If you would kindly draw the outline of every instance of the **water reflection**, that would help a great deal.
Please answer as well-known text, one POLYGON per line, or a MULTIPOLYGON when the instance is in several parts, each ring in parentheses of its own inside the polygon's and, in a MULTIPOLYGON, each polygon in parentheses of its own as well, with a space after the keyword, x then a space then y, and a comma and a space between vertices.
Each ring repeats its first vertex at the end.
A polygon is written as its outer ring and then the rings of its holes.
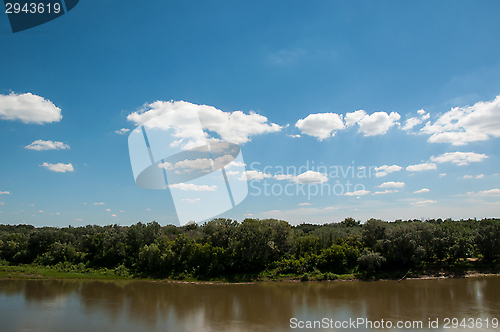
POLYGON ((292 316, 300 320, 320 320, 325 317, 335 320, 347 320, 361 317, 373 321, 388 320, 421 320, 426 328, 429 319, 460 318, 500 318, 500 278, 475 278, 470 279, 429 280, 394 282, 265 283, 259 284, 223 285, 172 284, 160 282, 126 281, 40 280, 0 280, 0 319, 3 331, 46 330, 85 331, 89 330, 152 331, 289 331, 292 316))

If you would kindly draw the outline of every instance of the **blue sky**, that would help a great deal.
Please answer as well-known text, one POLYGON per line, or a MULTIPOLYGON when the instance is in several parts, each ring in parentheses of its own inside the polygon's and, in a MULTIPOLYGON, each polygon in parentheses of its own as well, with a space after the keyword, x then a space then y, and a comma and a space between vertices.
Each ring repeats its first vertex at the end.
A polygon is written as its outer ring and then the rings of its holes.
POLYGON ((12 34, 6 13, 0 14, 0 223, 59 226, 97 224, 129 224, 154 220, 164 224, 179 224, 170 190, 148 190, 136 186, 130 163, 127 138, 145 113, 154 111, 157 100, 166 108, 181 100, 192 108, 212 106, 218 111, 206 114, 234 120, 219 123, 217 134, 240 145, 247 171, 248 195, 238 206, 220 215, 240 221, 247 217, 284 219, 294 224, 335 222, 350 216, 363 221, 372 217, 381 219, 498 217, 500 213, 499 139, 500 131, 500 45, 497 41, 500 30, 498 1, 423 1, 416 3, 389 1, 240 2, 232 1, 201 2, 160 1, 146 4, 129 1, 81 1, 71 12, 38 27, 12 34), (332 176, 333 169, 373 169, 371 176, 357 177, 332 176), (306 187, 305 195, 292 189, 293 195, 264 194, 265 187, 277 193, 288 184, 306 187), (336 193, 310 195, 321 185, 336 186, 336 193), (280 167, 298 170, 295 174, 280 174, 280 167))

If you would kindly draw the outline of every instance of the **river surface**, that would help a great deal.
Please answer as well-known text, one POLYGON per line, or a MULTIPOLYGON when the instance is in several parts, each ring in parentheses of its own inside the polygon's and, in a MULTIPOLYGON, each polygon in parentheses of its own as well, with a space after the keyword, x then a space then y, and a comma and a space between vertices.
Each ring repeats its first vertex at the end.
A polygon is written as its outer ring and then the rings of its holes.
POLYGON ((430 280, 405 280, 398 284, 394 281, 360 282, 317 282, 238 284, 173 284, 160 282, 130 281, 62 280, 0 280, 0 331, 173 331, 177 332, 232 331, 326 331, 330 330, 369 331, 391 330, 396 331, 445 331, 460 330, 473 331, 500 330, 500 277, 481 277, 473 278, 430 280))

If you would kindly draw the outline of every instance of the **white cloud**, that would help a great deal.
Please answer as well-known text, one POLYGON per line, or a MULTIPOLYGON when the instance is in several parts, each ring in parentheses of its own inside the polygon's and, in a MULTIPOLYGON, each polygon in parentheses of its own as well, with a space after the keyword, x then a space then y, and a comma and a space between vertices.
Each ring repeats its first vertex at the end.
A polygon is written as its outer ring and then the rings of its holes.
POLYGON ((480 154, 472 152, 449 152, 438 156, 438 157, 431 156, 431 161, 439 163, 447 162, 451 162, 460 165, 468 165, 469 162, 480 162, 484 159, 489 157, 484 154, 480 154))
POLYGON ((263 172, 253 170, 249 170, 249 171, 242 172, 242 174, 239 180, 245 180, 249 181, 254 180, 261 180, 265 178, 271 178, 272 176, 271 174, 261 173, 263 172))
POLYGON ((101 202, 97 202, 99 203, 94 203, 91 205, 105 205, 105 203, 101 202))
POLYGON ((390 115, 385 112, 376 112, 362 118, 358 123, 360 127, 358 132, 363 132, 365 137, 366 136, 381 135, 387 133, 387 132, 391 126, 395 125, 400 118, 399 114, 395 112, 391 112, 390 115))
POLYGON ((426 188, 422 188, 422 189, 412 192, 415 193, 425 193, 430 192, 430 190, 426 188))
POLYGON ((358 191, 351 192, 347 192, 343 195, 350 196, 359 196, 366 195, 370 193, 370 191, 364 190, 356 190, 358 191))
POLYGON ((273 176, 273 178, 280 181, 283 180, 288 180, 293 181, 295 178, 296 177, 292 174, 277 174, 273 176))
POLYGON ((300 203, 297 205, 302 206, 308 206, 313 204, 310 203, 300 203))
POLYGON ((385 182, 378 186, 378 187, 383 188, 400 188, 404 187, 405 183, 403 182, 397 182, 392 181, 388 182, 385 182))
POLYGON ((300 129, 302 134, 305 134, 316 137, 320 140, 322 140, 335 135, 336 130, 344 129, 344 125, 343 120, 341 115, 334 113, 320 113, 316 114, 309 114, 306 118, 298 120, 295 126, 300 129))
POLYGON ((440 172, 439 177, 443 177, 446 176, 446 173, 441 173, 440 172))
POLYGON ((437 166, 435 164, 431 163, 421 163, 423 164, 411 165, 406 168, 406 171, 413 172, 418 172, 428 170, 432 170, 437 169, 437 166))
POLYGON ((280 210, 273 210, 269 211, 269 213, 277 213, 282 211, 280 210))
POLYGON ((5 194, 12 194, 8 191, 0 191, 0 195, 5 194))
POLYGON ((436 203, 438 201, 432 200, 422 200, 424 201, 420 201, 413 203, 410 204, 413 205, 418 205, 418 206, 430 204, 436 203))
POLYGON ((378 177, 383 177, 393 172, 396 172, 401 170, 403 168, 397 165, 387 166, 389 165, 384 165, 373 169, 376 171, 375 176, 378 177))
POLYGON ((53 164, 45 162, 41 165, 38 165, 44 167, 45 167, 51 171, 56 172, 63 172, 61 173, 69 172, 73 172, 74 170, 72 163, 66 164, 61 163, 53 164))
POLYGON ((233 160, 233 161, 226 166, 226 168, 234 166, 235 167, 241 167, 246 166, 246 164, 242 162, 238 162, 233 160))
POLYGON ((36 151, 47 150, 53 150, 70 149, 70 146, 62 142, 54 141, 35 140, 35 141, 25 147, 25 149, 38 150, 36 151))
POLYGON ((426 114, 421 117, 422 120, 426 120, 430 118, 430 114, 426 114))
POLYGON ((365 111, 363 110, 356 110, 358 111, 348 113, 346 114, 345 119, 346 126, 351 126, 357 123, 364 117, 367 115, 365 111))
POLYGON ((111 212, 111 209, 107 208, 109 209, 104 210, 107 212, 111 212))
POLYGON ((118 217, 114 214, 110 215, 113 217, 118 217))
POLYGON ((311 171, 307 171, 295 177, 295 181, 302 184, 310 184, 326 182, 328 181, 328 179, 327 175, 319 172, 311 171))
POLYGON ((423 121, 415 117, 412 118, 408 119, 405 121, 405 125, 402 128, 402 130, 406 130, 406 131, 411 129, 415 126, 421 123, 423 121))
POLYGON ((420 115, 422 115, 426 113, 426 111, 422 109, 420 110, 419 110, 416 112, 420 115))
POLYGON ((4 202, 0 202, 0 205, 5 205, 5 203, 4 202))
POLYGON ((131 130, 127 128, 123 128, 119 130, 114 131, 116 132, 115 133, 123 135, 124 134, 130 131, 131 130))
POLYGON ((295 135, 286 135, 289 137, 295 138, 299 138, 302 136, 299 134, 295 135))
POLYGON ((47 100, 40 96, 31 94, 32 93, 18 94, 13 92, 8 95, 0 95, 0 119, 13 121, 18 120, 22 121, 24 123, 31 123, 40 124, 58 122, 62 119, 61 109, 55 106, 51 101, 47 100))
POLYGON ((322 173, 313 171, 307 171, 297 176, 296 176, 292 174, 277 174, 273 176, 274 179, 279 180, 287 180, 302 184, 311 184, 327 182, 328 178, 327 174, 322 173))
MULTIPOLYGON (((158 116, 164 114, 168 114, 169 118, 161 118, 166 123, 155 123, 154 126, 162 128, 170 128, 171 123, 182 123, 184 116, 186 110, 196 111, 199 117, 202 128, 211 132, 217 133, 222 140, 238 144, 245 143, 251 140, 251 136, 280 131, 282 127, 274 123, 269 123, 266 117, 253 112, 246 114, 240 111, 228 112, 224 112, 212 106, 194 104, 183 101, 157 101, 146 106, 140 111, 134 112, 127 116, 127 120, 137 124, 141 124, 158 116)), ((199 136, 194 127, 185 126, 174 135, 182 139, 191 139, 199 136)))
POLYGON ((484 174, 480 174, 476 176, 477 179, 485 177, 484 176, 484 174))
POLYGON ((387 189, 384 191, 378 191, 373 193, 372 195, 385 194, 394 193, 399 191, 397 190, 387 190, 387 189))
POLYGON ((192 184, 180 183, 178 184, 168 185, 168 187, 174 189, 178 189, 186 191, 215 191, 217 188, 216 184, 211 186, 205 185, 198 185, 192 184))
POLYGON ((470 175, 464 175, 463 178, 466 179, 471 179, 474 177, 470 175))
POLYGON ((182 201, 186 201, 192 203, 197 202, 195 201, 200 201, 200 198, 196 198, 194 199, 182 199, 182 201))
POLYGON ((477 194, 484 195, 500 195, 500 189, 490 189, 492 190, 481 191, 477 194))
POLYGON ((471 106, 453 108, 441 116, 432 125, 430 121, 420 131, 431 135, 428 140, 430 142, 451 143, 454 145, 464 145, 470 142, 490 140, 490 137, 500 137, 500 96, 497 96, 492 102, 479 102, 471 106))

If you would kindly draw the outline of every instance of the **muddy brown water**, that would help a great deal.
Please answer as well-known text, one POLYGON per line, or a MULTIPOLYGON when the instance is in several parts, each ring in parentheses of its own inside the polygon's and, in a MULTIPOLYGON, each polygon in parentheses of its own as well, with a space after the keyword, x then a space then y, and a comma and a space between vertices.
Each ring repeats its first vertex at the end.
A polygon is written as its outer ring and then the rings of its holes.
POLYGON ((374 330, 411 331, 447 331, 458 330, 471 331, 500 330, 500 277, 479 277, 475 278, 429 280, 404 280, 399 285, 396 281, 354 282, 259 283, 253 284, 184 284, 138 281, 66 280, 0 280, 0 331, 197 331, 334 331, 370 331, 374 330))

